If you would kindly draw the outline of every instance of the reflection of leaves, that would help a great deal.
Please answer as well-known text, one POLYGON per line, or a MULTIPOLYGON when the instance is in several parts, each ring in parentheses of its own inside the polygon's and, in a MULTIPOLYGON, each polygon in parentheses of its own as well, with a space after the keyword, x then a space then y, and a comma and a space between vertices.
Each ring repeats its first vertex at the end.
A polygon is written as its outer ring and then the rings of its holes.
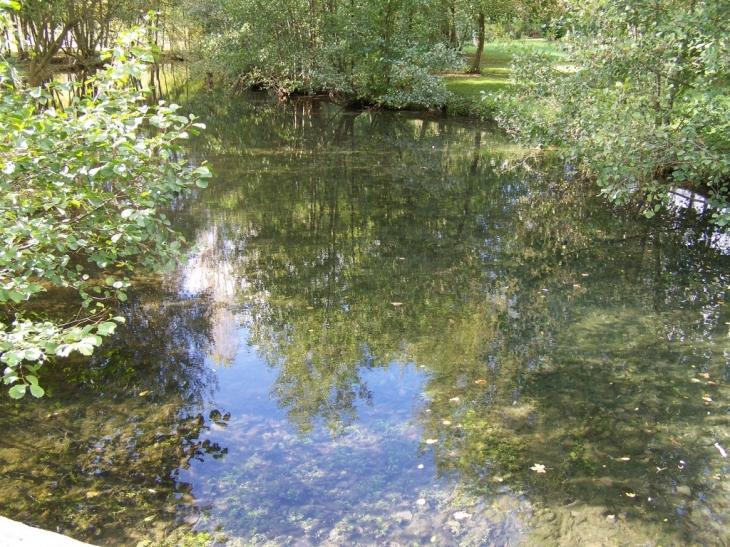
MULTIPOLYGON (((351 140, 335 141, 320 122, 329 107, 318 104, 312 111, 287 106, 274 112, 266 135, 254 136, 244 115, 238 118, 247 129, 226 145, 241 158, 227 175, 236 184, 218 186, 205 196, 213 205, 197 202, 217 224, 217 249, 240 249, 233 257, 222 250, 219 257, 242 288, 235 297, 249 319, 250 341, 279 373, 271 392, 300 431, 309 431, 320 418, 337 434, 357 417, 357 404, 373 401, 369 389, 361 383, 361 371, 398 362, 414 363, 427 371, 428 408, 420 415, 426 439, 439 439, 431 448, 438 472, 455 474, 476 490, 487 490, 500 480, 518 484, 534 480, 535 459, 550 472, 532 490, 556 498, 578 489, 582 497, 603 503, 588 486, 604 464, 607 474, 639 473, 637 457, 623 462, 607 454, 641 454, 656 436, 654 426, 671 424, 669 415, 690 415, 703 403, 697 390, 687 402, 670 396, 670 380, 688 377, 681 363, 690 363, 720 379, 715 339, 724 321, 728 264, 706 243, 717 238, 682 216, 637 222, 630 211, 598 207, 580 182, 564 184, 549 169, 497 173, 489 164, 500 164, 503 152, 492 142, 475 151, 475 131, 374 113, 347 120, 351 140), (281 132, 294 135, 306 116, 315 133, 284 139, 281 132), (246 154, 247 148, 260 150, 263 143, 277 152, 246 154), (262 159, 271 167, 261 174, 262 159)), ((674 453, 676 446, 658 446, 652 465, 666 469, 661 453, 674 453)), ((676 473, 676 460, 659 477, 676 473)), ((628 502, 617 485, 613 497, 628 502)), ((338 113, 329 111, 336 126, 338 113)))
MULTIPOLYGON (((138 523, 151 516, 155 517, 155 526, 162 528, 197 511, 191 504, 192 498, 181 498, 172 512, 162 510, 172 497, 186 492, 187 486, 178 480, 179 468, 191 458, 221 458, 227 449, 202 438, 207 432, 205 420, 190 410, 199 405, 215 384, 208 368, 204 366, 208 310, 206 299, 178 300, 144 279, 139 282, 145 301, 132 292, 123 306, 128 320, 89 361, 77 358, 60 361, 48 371, 48 386, 59 405, 51 414, 43 407, 25 406, 21 414, 12 413, 14 423, 23 425, 4 432, 3 447, 24 447, 16 460, 12 451, 5 451, 3 465, 11 465, 13 471, 3 479, 13 484, 12 494, 0 497, 0 511, 48 529, 73 528, 75 537, 104 543, 110 538, 130 545, 149 537, 151 530, 139 528, 138 523), (46 495, 49 482, 52 486, 52 496, 46 495)), ((12 414, 0 401, 0 412, 7 416, 12 414)))

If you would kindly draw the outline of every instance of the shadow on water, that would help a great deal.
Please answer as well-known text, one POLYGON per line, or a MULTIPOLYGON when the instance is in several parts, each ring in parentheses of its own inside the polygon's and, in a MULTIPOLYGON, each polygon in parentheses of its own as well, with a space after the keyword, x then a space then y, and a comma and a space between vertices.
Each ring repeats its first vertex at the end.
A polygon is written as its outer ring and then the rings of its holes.
POLYGON ((150 536, 150 527, 171 526, 183 515, 191 517, 200 513, 188 491, 193 487, 179 479, 179 470, 189 467, 189 461, 222 458, 228 449, 206 439, 211 423, 199 413, 216 388, 216 378, 204 365, 209 333, 209 306, 205 299, 181 297, 180 293, 161 290, 158 279, 138 279, 138 288, 118 312, 127 317, 127 325, 120 328, 118 336, 102 348, 91 360, 69 359, 47 366, 48 397, 41 400, 25 399, 19 402, 3 399, 1 403, 4 424, 0 458, 1 482, 0 512, 17 520, 94 542, 110 539, 121 545, 150 536))
POLYGON ((219 176, 210 187, 172 205, 172 218, 198 249, 173 277, 146 283, 125 308, 129 325, 89 363, 57 364, 50 400, 2 404, 14 427, 2 452, 2 512, 47 527, 64 526, 77 537, 121 545, 182 524, 200 530, 221 528, 232 545, 629 545, 725 545, 728 541, 730 474, 723 453, 728 447, 728 260, 724 234, 712 232, 692 210, 646 220, 627 209, 612 208, 549 158, 538 163, 500 137, 468 123, 416 115, 346 110, 322 101, 272 102, 258 94, 230 101, 202 93, 185 104, 209 126, 204 137, 191 142, 186 154, 193 160, 207 159, 219 176))

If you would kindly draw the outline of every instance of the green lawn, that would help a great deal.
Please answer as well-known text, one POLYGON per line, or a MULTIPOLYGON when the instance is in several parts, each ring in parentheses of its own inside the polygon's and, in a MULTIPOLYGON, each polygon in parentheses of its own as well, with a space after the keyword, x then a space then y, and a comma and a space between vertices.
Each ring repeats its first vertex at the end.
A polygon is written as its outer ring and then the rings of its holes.
MULTIPOLYGON (((446 88, 464 101, 481 101, 480 91, 497 91, 501 89, 507 84, 509 75, 509 65, 515 53, 521 50, 533 49, 550 54, 557 61, 565 56, 558 42, 551 42, 544 39, 525 39, 506 42, 500 42, 485 44, 481 62, 481 71, 480 75, 458 74, 453 73, 444 76, 446 88)), ((472 60, 476 47, 466 47, 465 51, 468 63, 472 60)))

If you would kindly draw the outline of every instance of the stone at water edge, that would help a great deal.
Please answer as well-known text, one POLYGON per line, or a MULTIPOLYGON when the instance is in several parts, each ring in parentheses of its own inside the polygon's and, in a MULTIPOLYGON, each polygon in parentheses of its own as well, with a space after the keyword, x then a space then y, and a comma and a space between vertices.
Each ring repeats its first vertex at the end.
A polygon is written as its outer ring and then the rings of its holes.
POLYGON ((0 517, 0 547, 89 547, 91 544, 84 543, 63 535, 33 527, 8 519, 4 517, 0 517))

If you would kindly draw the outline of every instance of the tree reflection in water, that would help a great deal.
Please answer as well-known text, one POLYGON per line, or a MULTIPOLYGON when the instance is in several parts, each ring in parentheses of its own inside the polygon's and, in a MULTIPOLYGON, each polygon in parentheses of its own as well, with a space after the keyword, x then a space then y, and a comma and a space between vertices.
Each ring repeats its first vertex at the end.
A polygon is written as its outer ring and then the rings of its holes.
POLYGON ((521 538, 504 518, 523 519, 529 544, 585 545, 594 536, 667 544, 727 543, 728 477, 717 443, 728 448, 725 408, 729 406, 726 346, 728 256, 717 250, 725 235, 711 232, 692 211, 644 220, 628 208, 611 208, 553 161, 535 162, 497 136, 465 123, 413 115, 350 111, 318 101, 270 102, 260 99, 227 101, 201 95, 186 106, 207 121, 206 138, 191 142, 190 157, 209 160, 221 177, 206 190, 172 205, 176 226, 201 249, 162 290, 152 281, 127 303, 128 327, 89 364, 65 365, 50 398, 21 408, 2 403, 13 426, 0 453, 4 478, 0 510, 48 527, 66 526, 79 538, 138 538, 212 503, 211 518, 245 540, 282 544, 289 535, 323 546, 361 541, 438 542, 468 545, 513 544, 521 538), (235 394, 221 400, 212 367, 243 363, 240 334, 273 378, 266 388, 297 434, 254 412, 252 387, 238 379, 235 394), (393 385, 401 374, 424 382, 399 392, 393 385), (444 484, 452 485, 459 495, 436 497, 444 484), (381 429, 360 426, 366 413, 381 429), (413 505, 425 492, 434 494, 425 505, 413 505), (418 457, 433 476, 416 472, 418 457), (232 449, 219 468, 209 463, 232 449), (456 522, 456 509, 473 515, 456 522))
POLYGON ((694 508, 698 521, 686 517, 693 508, 677 491, 678 486, 713 490, 720 457, 713 443, 724 435, 707 404, 727 399, 722 378, 728 258, 710 243, 719 239, 690 210, 646 221, 629 208, 610 208, 588 187, 550 163, 538 165, 494 136, 466 125, 413 116, 346 111, 314 100, 282 105, 216 105, 208 121, 210 137, 193 153, 213 160, 222 180, 199 202, 188 202, 180 210, 188 219, 205 218, 215 227, 190 232, 191 239, 206 240, 205 267, 211 272, 225 270, 234 315, 248 328, 249 342, 278 374, 270 392, 298 430, 307 434, 321 420, 336 438, 358 421, 358 404, 377 404, 377 396, 363 379, 366 371, 412 362, 427 373, 426 402, 416 418, 423 426, 423 440, 431 439, 438 474, 455 479, 466 491, 482 495, 504 490, 525 491, 552 508, 544 521, 549 524, 564 502, 579 499, 606 514, 670 523, 661 533, 685 541, 708 508, 721 515, 729 503, 718 490, 694 508), (544 475, 534 472, 535 463, 546 466, 544 475))

